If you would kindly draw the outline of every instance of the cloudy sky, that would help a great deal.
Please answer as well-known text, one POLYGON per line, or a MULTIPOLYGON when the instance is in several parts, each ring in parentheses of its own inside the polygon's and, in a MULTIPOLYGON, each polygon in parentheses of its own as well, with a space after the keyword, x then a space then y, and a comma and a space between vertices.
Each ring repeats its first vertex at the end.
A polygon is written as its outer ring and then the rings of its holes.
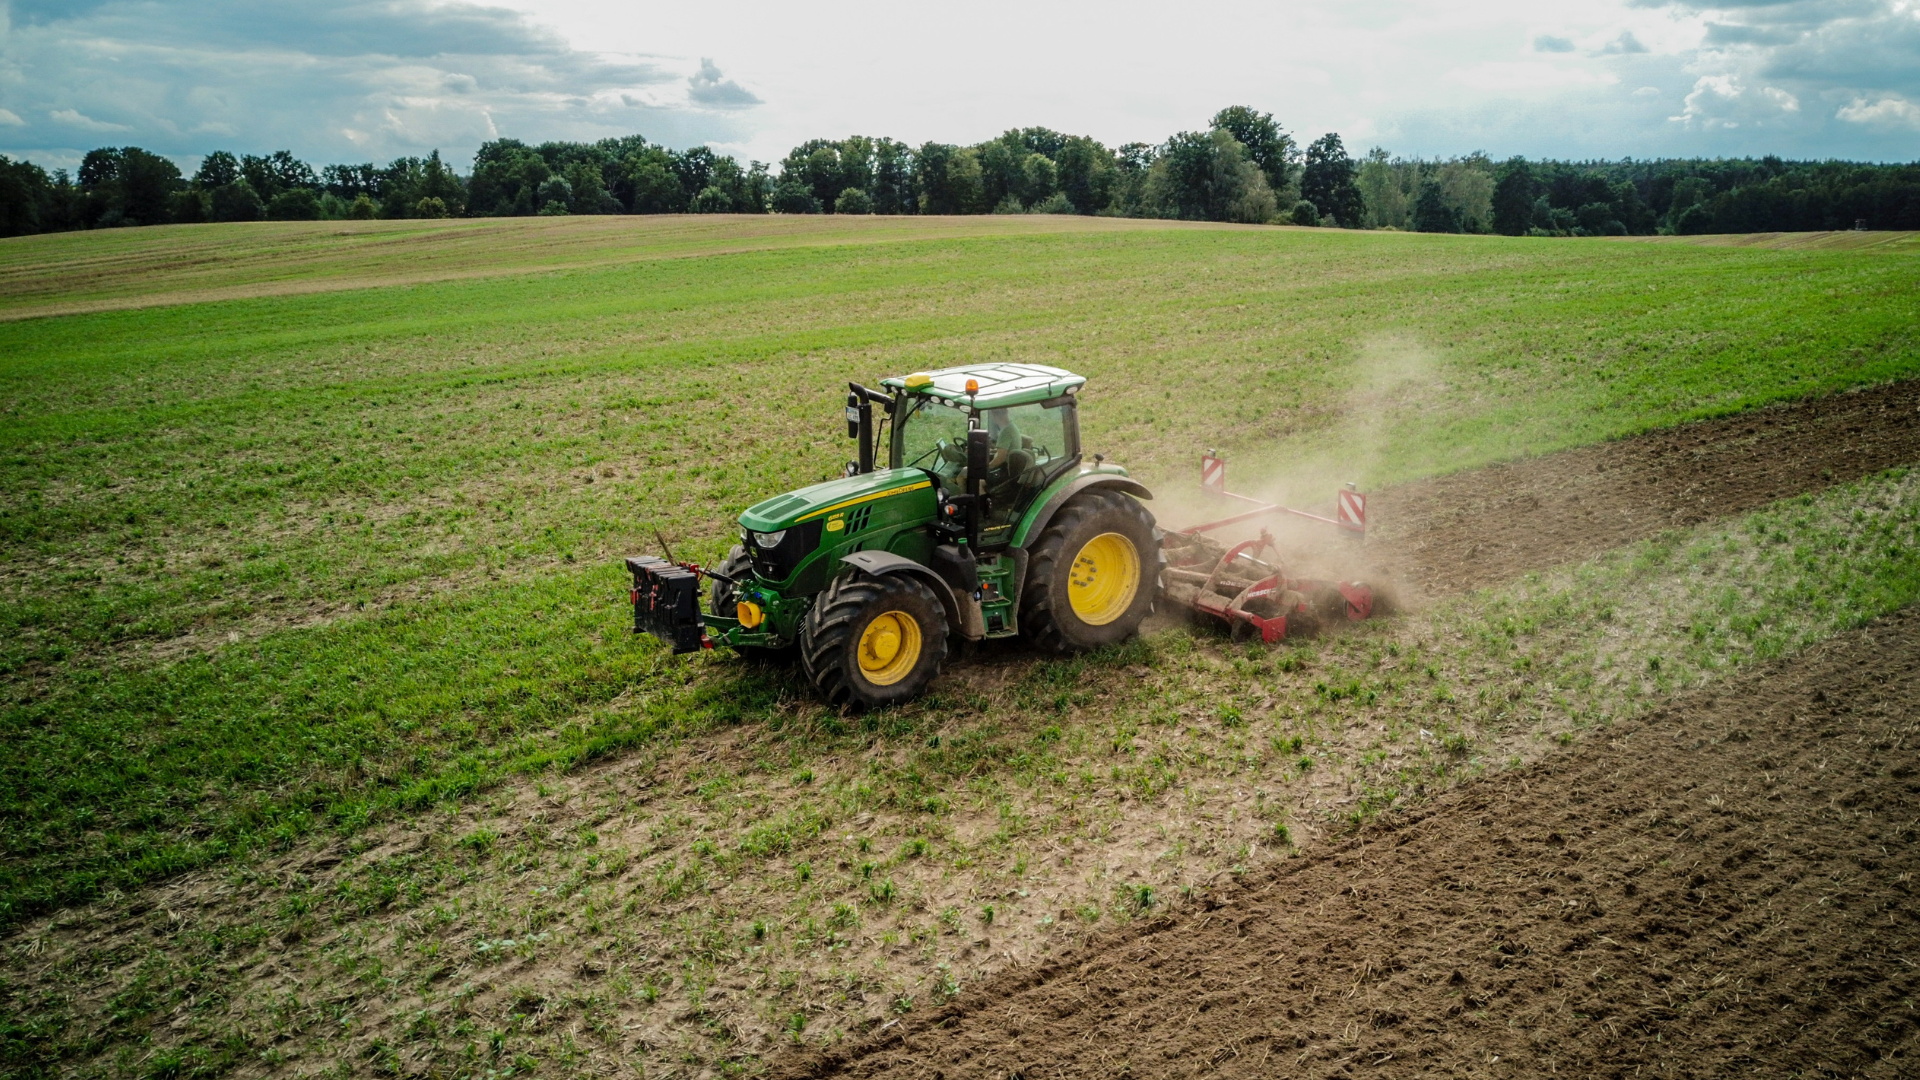
POLYGON ((1657 0, 1278 0, 1189 4, 1030 0, 931 5, 865 0, 823 4, 625 0, 309 0, 0 0, 0 153, 66 167, 95 145, 140 145, 190 165, 213 148, 256 153, 285 147, 315 163, 376 160, 438 148, 463 168, 480 142, 494 137, 587 139, 635 132, 676 148, 705 143, 744 157, 775 161, 802 139, 870 133, 909 141, 975 142, 1013 126, 1042 125, 1118 143, 1159 140, 1235 103, 1270 111, 1303 140, 1337 129, 1355 151, 1378 144, 1400 154, 1586 157, 1740 154, 1920 161, 1920 0, 1727 0, 1719 5, 1657 0))

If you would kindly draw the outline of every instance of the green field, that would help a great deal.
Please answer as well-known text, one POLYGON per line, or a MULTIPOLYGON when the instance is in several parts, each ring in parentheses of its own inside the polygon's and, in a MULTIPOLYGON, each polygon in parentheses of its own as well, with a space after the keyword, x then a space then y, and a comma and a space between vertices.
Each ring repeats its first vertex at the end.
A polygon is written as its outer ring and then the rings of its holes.
MULTIPOLYGON (((1441 686, 1500 678, 1461 657, 1509 655, 1516 618, 1544 638, 1521 649, 1585 671, 1613 646, 1584 634, 1587 596, 1643 589, 1620 604, 1671 603, 1701 561, 1774 567, 1716 602, 1770 614, 1736 632, 1636 642, 1635 664, 1667 648, 1668 674, 1641 685, 1572 676, 1523 730, 1590 722, 1746 656, 1767 655, 1912 598, 1913 480, 1904 473, 1776 523, 1667 543, 1576 578, 1473 601, 1451 646, 1416 626, 1334 647, 1310 676, 1280 660, 1224 657, 1182 631, 1085 662, 1016 666, 994 690, 954 689, 892 717, 835 717, 780 674, 711 655, 674 661, 628 631, 622 555, 650 550, 656 528, 692 558, 719 555, 747 503, 835 473, 848 452, 837 410, 846 382, 978 358, 1052 363, 1085 373, 1084 440, 1164 492, 1155 509, 1174 520, 1202 448, 1232 457, 1238 485, 1322 497, 1332 476, 1376 486, 1790 398, 1920 373, 1920 243, 1886 235, 1758 244, 1527 240, 1076 219, 606 219, 168 227, 0 241, 0 678, 0 924, 123 893, 194 867, 232 870, 321 837, 418 814, 447 858, 380 881, 387 901, 333 897, 342 926, 395 900, 523 872, 523 851, 449 839, 517 773, 546 785, 591 759, 673 763, 725 730, 770 733, 735 771, 697 766, 698 806, 751 835, 709 869, 737 879, 871 806, 943 818, 974 795, 1002 828, 942 865, 963 875, 984 850, 1014 858, 1029 805, 1006 792, 1081 768, 1092 801, 1162 798, 1183 760, 1241 765, 1251 751, 1232 698, 1189 689, 1204 674, 1243 696, 1300 679, 1301 709, 1331 708, 1407 642, 1441 686), (1802 625, 1787 617, 1813 571, 1753 554, 1791 531, 1798 545, 1856 544, 1850 600, 1802 625), (1102 745, 1134 747, 1169 703, 1217 724, 1203 748, 1095 776, 1102 745), (819 807, 742 793, 819 769, 819 807), (1128 669, 1142 681, 1130 691, 1086 690, 1089 671, 1128 669), (973 717, 960 739, 924 741, 945 716, 973 717), (1863 526, 1847 498, 1885 510, 1863 526)), ((1260 752, 1297 782, 1310 755, 1349 752, 1311 723, 1260 752)), ((138 1027, 189 994, 178 981, 114 1015, 138 1027)), ((9 1061, 47 1060, 43 1034, 0 1025, 9 1061)), ((18 1007, 55 1031, 74 1005, 18 1007)), ((319 909, 285 899, 273 934, 319 909)), ((698 850, 698 829, 671 839, 673 859, 698 850)), ((499 940, 528 926, 522 912, 489 927, 499 940)))
POLYGON ((865 222, 830 232, 808 223, 611 221, 504 223, 497 262, 485 243, 494 225, 210 227, 42 237, 0 245, 0 305, 23 313, 109 297, 126 309, 0 323, 0 537, 4 537, 5 839, 0 842, 0 903, 10 919, 311 829, 466 790, 503 770, 577 760, 690 723, 702 712, 749 716, 775 687, 724 695, 623 633, 620 557, 658 528, 699 557, 718 553, 747 502, 828 475, 846 455, 834 412, 843 380, 999 356, 1065 365, 1090 376, 1087 441, 1158 485, 1182 486, 1198 449, 1214 446, 1257 469, 1320 461, 1373 485, 1920 370, 1915 246, 1789 250, 1082 222, 865 222), (241 278, 289 295, 135 306, 241 278), (605 712, 622 697, 647 707, 605 712))

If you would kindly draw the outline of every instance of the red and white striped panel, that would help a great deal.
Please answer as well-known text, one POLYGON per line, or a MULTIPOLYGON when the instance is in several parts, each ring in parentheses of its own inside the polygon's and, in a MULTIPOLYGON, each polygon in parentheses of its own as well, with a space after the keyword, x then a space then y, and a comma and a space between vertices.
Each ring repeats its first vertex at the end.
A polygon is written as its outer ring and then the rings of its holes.
POLYGON ((1203 456, 1201 463, 1201 481, 1203 490, 1216 494, 1224 492, 1225 460, 1209 452, 1203 456))
POLYGON ((1341 527, 1362 532, 1366 530, 1366 496, 1356 491, 1342 489, 1337 494, 1337 522, 1341 527))

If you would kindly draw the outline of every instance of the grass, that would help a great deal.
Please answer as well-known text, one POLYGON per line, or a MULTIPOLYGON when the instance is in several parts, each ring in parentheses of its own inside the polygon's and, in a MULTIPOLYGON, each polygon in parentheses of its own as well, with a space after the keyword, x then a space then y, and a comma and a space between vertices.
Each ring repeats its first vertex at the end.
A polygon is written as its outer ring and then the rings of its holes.
POLYGON ((1211 633, 1174 629, 1094 656, 1028 665, 989 658, 979 677, 881 717, 836 718, 800 695, 765 702, 754 722, 636 751, 562 776, 522 779, 341 841, 316 838, 287 852, 34 923, 6 955, 0 1047, 14 1070, 105 1076, 144 1072, 143 1054, 171 1055, 184 1073, 228 1071, 261 1059, 297 1074, 347 1061, 349 1072, 380 1071, 386 1054, 473 1074, 522 1059, 555 1074, 636 1065, 650 1073, 742 1069, 793 1041, 824 1046, 963 993, 1013 956, 1040 958, 1099 930, 1187 903, 1225 876, 1483 773, 1532 760, 1665 699, 1920 599, 1920 470, 1898 469, 1730 522, 1666 535, 1590 562, 1308 645, 1245 649, 1211 633))
MULTIPOLYGON (((1195 453, 1216 446, 1245 468, 1388 482, 1920 370, 1914 254, 1904 246, 1834 251, 1511 240, 1094 222, 621 222, 225 227, 73 234, 0 242, 0 305, 18 314, 113 308, 0 322, 0 733, 0 919, 8 922, 242 853, 286 847, 314 828, 354 830, 390 811, 469 797, 505 775, 544 772, 797 709, 780 680, 701 660, 671 663, 623 632, 621 555, 646 548, 656 526, 698 558, 721 552, 737 511, 757 498, 832 474, 847 453, 834 422, 840 383, 959 360, 999 357, 1065 364, 1089 375, 1086 441, 1169 491, 1186 487, 1195 453)), ((922 781, 892 780, 899 797, 950 799, 931 778, 1003 767, 1004 743, 966 737, 927 753, 922 781)), ((1079 705, 1071 669, 1047 667, 1061 683, 1022 684, 1022 714, 1079 705)), ((1130 774, 1143 793, 1168 790, 1167 768, 1130 774)), ((905 721, 808 719, 828 731, 905 721)))
POLYGON ((529 219, 412 220, 403 222, 259 223, 236 227, 136 229, 93 234, 81 245, 46 235, 9 240, 11 257, 0 269, 0 318, 134 308, 183 302, 319 292, 587 268, 640 260, 689 258, 749 251, 923 239, 1169 228, 1169 224, 1073 218, 927 218, 712 216, 671 218, 583 217, 564 222, 529 219))

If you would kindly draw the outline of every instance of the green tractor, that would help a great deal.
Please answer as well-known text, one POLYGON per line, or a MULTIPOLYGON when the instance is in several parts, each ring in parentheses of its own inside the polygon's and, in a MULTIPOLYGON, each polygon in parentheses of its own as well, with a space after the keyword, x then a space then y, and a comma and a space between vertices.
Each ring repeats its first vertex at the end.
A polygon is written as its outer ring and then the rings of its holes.
POLYGON ((938 674, 953 644, 1019 636, 1047 653, 1069 653, 1127 639, 1136 632, 1158 598, 1166 561, 1153 515, 1139 502, 1152 494, 1117 465, 1083 461, 1076 406, 1085 378, 1051 366, 1004 363, 964 366, 885 379, 882 392, 850 383, 845 419, 858 451, 843 477, 766 499, 741 514, 742 538, 718 570, 651 557, 629 558, 635 631, 652 634, 678 654, 717 646, 768 659, 796 659, 823 696, 836 705, 878 708, 919 695, 938 674), (709 612, 699 610, 700 580, 710 580, 709 612))

